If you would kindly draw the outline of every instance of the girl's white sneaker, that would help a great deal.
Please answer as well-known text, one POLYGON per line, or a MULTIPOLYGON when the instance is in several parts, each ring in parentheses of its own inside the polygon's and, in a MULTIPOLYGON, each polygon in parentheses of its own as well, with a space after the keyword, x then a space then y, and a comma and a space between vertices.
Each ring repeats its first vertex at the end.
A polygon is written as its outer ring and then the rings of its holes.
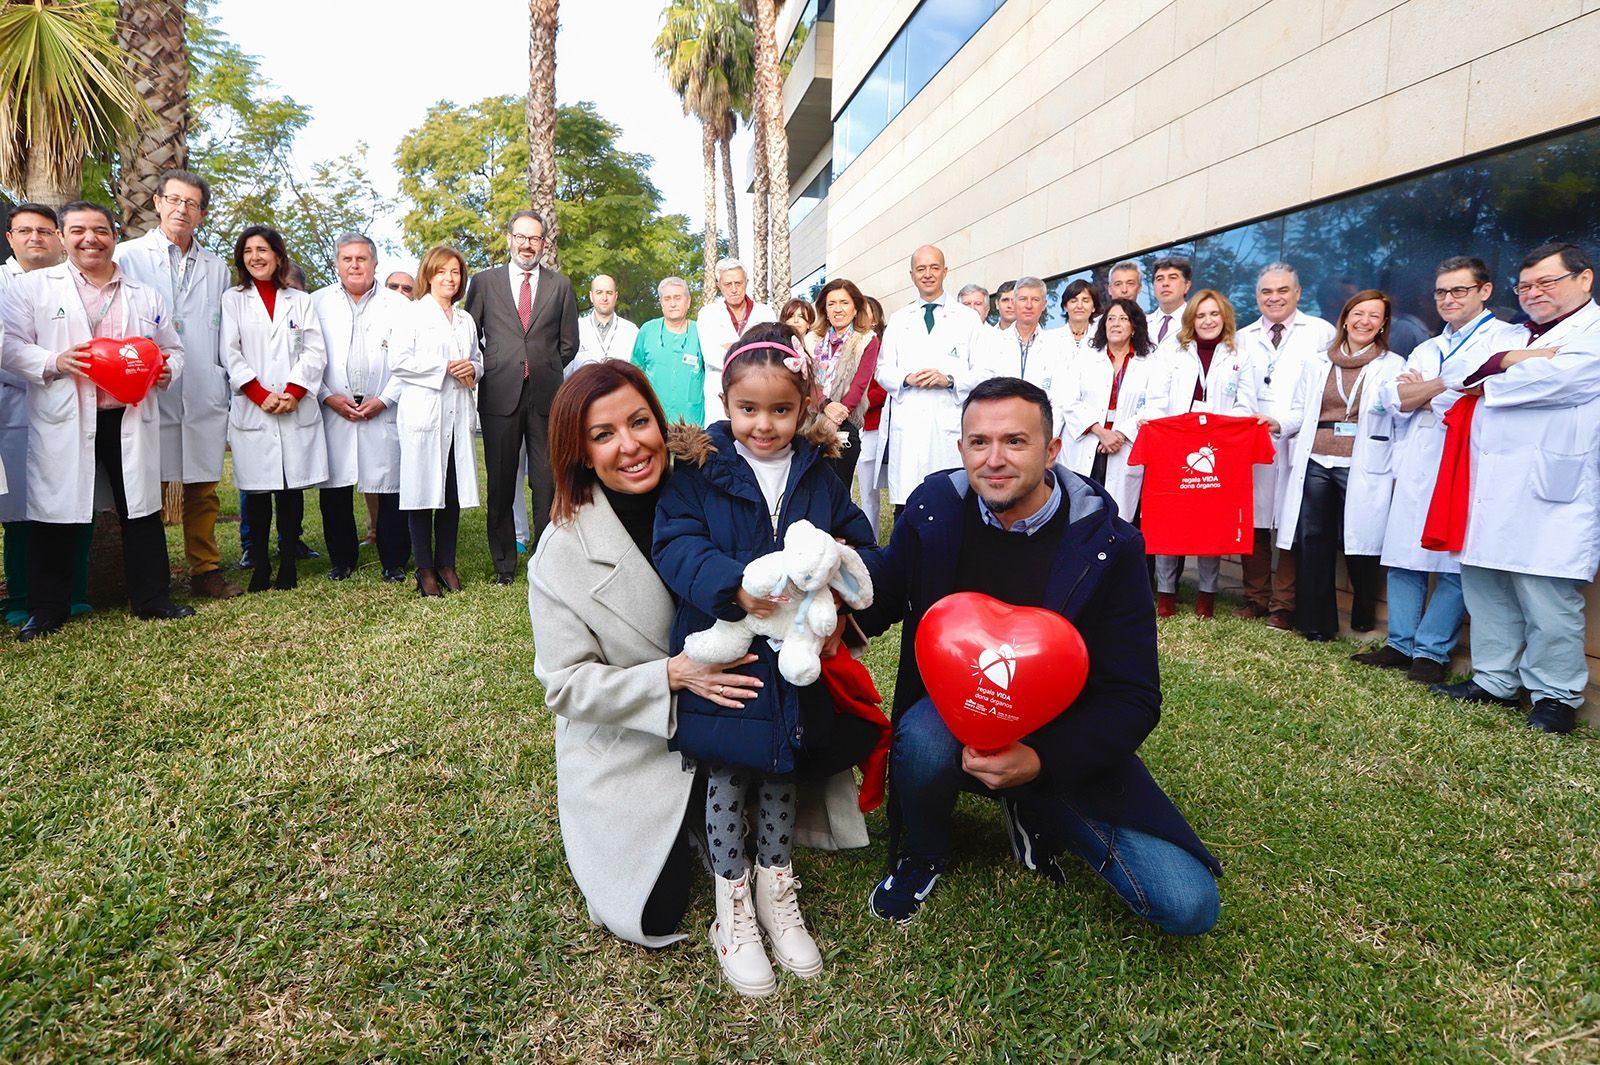
POLYGON ((716 877, 716 917, 709 929, 708 937, 726 978, 740 994, 753 997, 765 996, 775 990, 776 980, 771 964, 761 943, 755 908, 750 895, 748 874, 735 880, 716 877))
POLYGON ((819 949, 807 929, 798 904, 798 891, 801 886, 790 865, 779 867, 756 867, 755 913, 758 923, 770 942, 774 957, 784 969, 802 978, 814 977, 822 970, 823 960, 819 949))

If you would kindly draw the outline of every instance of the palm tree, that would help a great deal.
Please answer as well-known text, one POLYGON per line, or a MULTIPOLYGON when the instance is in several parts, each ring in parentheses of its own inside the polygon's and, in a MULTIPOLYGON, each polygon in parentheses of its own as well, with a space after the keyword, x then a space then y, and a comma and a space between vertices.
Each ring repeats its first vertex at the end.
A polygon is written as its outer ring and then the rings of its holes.
POLYGON ((550 231, 546 233, 543 262, 552 269, 559 269, 558 239, 559 223, 556 213, 556 180, 555 147, 557 112, 555 87, 556 43, 558 24, 558 0, 529 0, 530 28, 529 63, 529 90, 526 103, 527 126, 530 146, 529 179, 532 207, 549 220, 550 231))
MULTIPOLYGON (((758 228, 756 242, 767 241, 770 274, 768 292, 770 301, 786 300, 790 286, 790 256, 788 220, 788 155, 783 103, 783 89, 775 31, 778 0, 742 0, 745 10, 754 17, 755 91, 759 101, 759 114, 765 136, 765 160, 768 178, 767 203, 769 216, 767 226, 758 228)), ((758 202, 763 198, 758 190, 758 202)))
POLYGON ((33 0, 0 6, 0 184, 28 199, 58 207, 79 197, 85 158, 110 151, 132 137, 146 110, 114 42, 114 28, 108 12, 80 0, 33 0))
POLYGON ((117 41, 127 58, 152 120, 140 124, 137 143, 131 152, 122 153, 117 196, 123 215, 123 234, 131 238, 145 233, 158 222, 153 199, 159 191, 159 176, 164 170, 187 167, 189 102, 188 97, 189 64, 186 31, 186 0, 118 0, 117 41))

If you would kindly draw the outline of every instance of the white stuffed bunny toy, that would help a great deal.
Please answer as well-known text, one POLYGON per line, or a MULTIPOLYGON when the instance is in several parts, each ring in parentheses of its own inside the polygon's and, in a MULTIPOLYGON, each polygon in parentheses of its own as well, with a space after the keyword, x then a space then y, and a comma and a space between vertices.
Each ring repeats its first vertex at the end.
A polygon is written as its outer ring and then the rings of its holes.
POLYGON ((754 637, 763 636, 780 643, 778 663, 780 674, 793 685, 802 686, 816 682, 821 672, 820 649, 839 623, 831 588, 853 609, 863 609, 872 603, 872 586, 869 573, 857 552, 803 519, 790 526, 781 549, 747 563, 741 584, 751 596, 787 599, 766 619, 748 615, 737 621, 717 620, 713 627, 687 636, 684 651, 694 660, 710 664, 732 661, 744 655, 754 637))

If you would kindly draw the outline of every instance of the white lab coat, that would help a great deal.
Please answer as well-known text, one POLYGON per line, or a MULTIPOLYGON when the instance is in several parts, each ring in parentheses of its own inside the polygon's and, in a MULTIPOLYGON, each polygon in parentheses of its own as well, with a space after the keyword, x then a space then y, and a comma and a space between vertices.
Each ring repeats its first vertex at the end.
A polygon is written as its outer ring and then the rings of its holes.
MULTIPOLYGON (((1525 329, 1512 347, 1557 347, 1561 352, 1552 359, 1529 359, 1483 381, 1484 395, 1475 412, 1471 432, 1471 498, 1460 564, 1517 573, 1591 581, 1600 565, 1600 308, 1591 303, 1535 341, 1528 341, 1525 329)), ((1476 367, 1451 360, 1443 376, 1458 383, 1476 367)))
MULTIPOLYGON (((93 334, 67 263, 22 275, 11 282, 2 299, 4 324, 3 353, 0 360, 6 370, 27 382, 26 518, 54 524, 87 524, 94 520, 96 471, 94 444, 97 420, 96 389, 90 382, 70 375, 56 376, 55 359, 61 352, 90 341, 93 334)), ((129 518, 143 517, 161 509, 160 418, 153 392, 126 412, 121 423, 122 470, 129 518)), ((122 335, 150 337, 167 356, 173 383, 181 381, 184 366, 182 341, 158 292, 123 274, 121 287, 122 335)))
POLYGON ((1070 342, 1064 343, 1056 331, 1037 331, 1025 366, 1021 362, 1020 346, 1014 325, 1002 330, 987 327, 982 331, 974 377, 978 381, 997 376, 1019 377, 1040 387, 1050 398, 1054 416, 1053 432, 1059 437, 1064 430, 1066 405, 1076 397, 1078 389, 1075 348, 1070 342))
POLYGON ((1063 325, 1046 331, 1063 347, 1071 358, 1088 351, 1093 350, 1090 343, 1095 335, 1098 324, 1098 317, 1089 322, 1082 339, 1078 339, 1073 335, 1070 325, 1063 325))
POLYGON ((580 366, 611 358, 630 362, 633 348, 639 332, 638 326, 622 317, 614 315, 609 345, 602 343, 591 312, 579 318, 579 346, 577 354, 564 371, 564 377, 570 377, 580 366))
POLYGON ((1168 347, 1154 357, 1166 365, 1167 391, 1165 413, 1170 416, 1194 411, 1237 416, 1254 416, 1258 411, 1258 377, 1248 357, 1239 349, 1219 344, 1213 354, 1209 370, 1205 375, 1202 399, 1194 400, 1195 386, 1201 382, 1201 366, 1196 344, 1192 342, 1186 345, 1168 347))
POLYGON ((325 344, 310 295, 295 289, 278 290, 271 318, 253 283, 248 289, 230 288, 223 295, 222 343, 232 395, 227 436, 233 455, 233 481, 239 489, 250 492, 308 488, 326 481, 328 474, 328 459, 318 398, 326 361, 325 344), (253 379, 272 392, 283 392, 290 383, 307 390, 293 412, 269 415, 240 390, 253 379))
POLYGON ((162 480, 196 484, 218 482, 222 474, 231 389, 221 354, 221 300, 229 284, 229 267, 218 255, 196 243, 195 262, 179 292, 174 292, 167 249, 171 244, 158 228, 140 237, 117 245, 113 255, 126 275, 157 291, 169 308, 184 344, 185 370, 181 387, 170 389, 157 398, 161 429, 162 480))
MULTIPOLYGON (((1382 565, 1419 572, 1458 573, 1459 561, 1455 553, 1427 550, 1421 546, 1421 535, 1440 467, 1446 430, 1441 420, 1461 396, 1448 388, 1425 405, 1408 412, 1400 409, 1399 385, 1394 377, 1385 383, 1382 400, 1395 419, 1394 490, 1385 532, 1381 559, 1382 565)), ((1526 335, 1524 328, 1504 322, 1490 316, 1453 355, 1448 354, 1460 338, 1447 332, 1422 343, 1410 353, 1405 369, 1418 371, 1426 381, 1439 377, 1446 362, 1461 360, 1477 367, 1491 354, 1521 346, 1526 335)))
MULTIPOLYGON (((26 520, 26 464, 28 423, 26 403, 27 383, 25 379, 4 369, 0 357, 0 522, 8 523, 26 520)), ((0 265, 0 301, 12 280, 22 274, 14 258, 0 265)), ((3 345, 3 325, 0 325, 0 345, 3 345)))
MULTIPOLYGON (((321 409, 328 456, 328 477, 319 487, 335 488, 355 486, 362 492, 393 493, 400 491, 400 451, 396 408, 401 387, 389 370, 396 332, 405 319, 411 302, 397 292, 375 285, 362 315, 368 372, 363 398, 381 397, 386 407, 366 421, 352 422, 325 406, 321 409)), ((354 313, 342 286, 337 282, 316 291, 312 297, 327 352, 327 361, 318 398, 321 404, 333 393, 355 401, 348 370, 354 313)))
MULTIPOLYGON (((1343 520, 1343 551, 1349 555, 1381 555, 1393 487, 1394 421, 1391 409, 1384 402, 1384 386, 1406 367, 1403 357, 1387 351, 1366 366, 1358 395, 1350 396, 1360 405, 1347 483, 1343 520)), ((1303 361, 1291 409, 1281 423, 1282 451, 1292 452, 1284 481, 1284 504, 1276 520, 1278 546, 1283 549, 1294 547, 1306 478, 1332 362, 1325 353, 1303 361)))
MULTIPOLYGON (((1291 320, 1279 347, 1274 348, 1271 343, 1270 326, 1263 317, 1239 330, 1235 338, 1239 351, 1249 359, 1256 379, 1257 412, 1283 423, 1292 406, 1303 365, 1309 357, 1325 355, 1335 336, 1335 328, 1325 320, 1298 310, 1291 320)), ((1253 501, 1256 529, 1268 528, 1282 510, 1290 459, 1288 449, 1279 447, 1273 464, 1255 465, 1253 472, 1253 501)))
MULTIPOLYGON (((708 426, 727 417, 721 398, 722 388, 722 375, 727 355, 738 337, 724 299, 719 298, 708 303, 699 310, 696 321, 704 372, 704 423, 708 426)), ((778 322, 777 315, 769 305, 754 301, 744 329, 760 324, 778 322)))
POLYGON ((1063 436, 1065 464, 1075 472, 1089 477, 1096 458, 1099 439, 1089 428, 1112 419, 1112 429, 1126 437, 1126 443, 1107 459, 1105 488, 1114 499, 1121 519, 1132 521, 1138 509, 1142 487, 1143 467, 1127 464, 1142 421, 1166 416, 1167 386, 1166 368, 1151 356, 1128 357, 1115 413, 1109 407, 1114 374, 1109 355, 1091 348, 1076 360, 1074 377, 1077 388, 1065 407, 1063 436))
POLYGON ((453 452, 459 505, 464 509, 478 506, 479 500, 474 433, 474 393, 445 371, 449 360, 471 359, 476 376, 483 373, 477 328, 471 316, 459 306, 453 306, 449 319, 432 296, 425 296, 408 307, 391 354, 390 373, 400 381, 398 420, 401 451, 399 501, 401 510, 431 510, 445 507, 447 468, 453 452))
POLYGON ((976 313, 942 294, 938 301, 932 333, 926 329, 922 299, 918 299, 890 315, 881 344, 876 380, 888 394, 893 409, 889 440, 887 485, 891 504, 902 505, 929 474, 959 466, 960 407, 968 391, 983 376, 978 350, 986 327, 976 313), (935 369, 952 379, 954 388, 936 389, 905 386, 905 377, 921 369, 935 369))

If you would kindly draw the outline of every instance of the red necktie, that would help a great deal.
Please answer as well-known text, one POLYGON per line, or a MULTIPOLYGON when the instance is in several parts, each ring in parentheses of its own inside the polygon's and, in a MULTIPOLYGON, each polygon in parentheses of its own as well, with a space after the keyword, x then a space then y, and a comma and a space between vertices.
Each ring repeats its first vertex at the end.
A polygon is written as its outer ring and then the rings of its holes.
MULTIPOLYGON (((518 314, 525 333, 530 329, 532 318, 531 272, 524 271, 518 299, 518 314)), ((525 359, 523 376, 525 380, 529 375, 529 368, 525 359)))

